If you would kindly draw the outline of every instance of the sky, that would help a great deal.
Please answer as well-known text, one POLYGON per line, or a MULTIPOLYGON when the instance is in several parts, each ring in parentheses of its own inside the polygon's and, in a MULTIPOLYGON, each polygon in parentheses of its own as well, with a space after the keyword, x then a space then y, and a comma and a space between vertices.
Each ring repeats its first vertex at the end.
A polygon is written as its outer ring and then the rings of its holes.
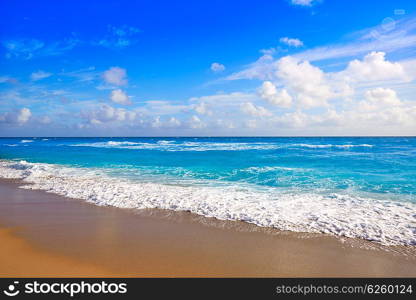
POLYGON ((180 1, 113 1, 45 1, 1 0, 0 5, 0 136, 317 136, 398 135, 416 135, 416 0, 382 1, 346 0, 180 1))

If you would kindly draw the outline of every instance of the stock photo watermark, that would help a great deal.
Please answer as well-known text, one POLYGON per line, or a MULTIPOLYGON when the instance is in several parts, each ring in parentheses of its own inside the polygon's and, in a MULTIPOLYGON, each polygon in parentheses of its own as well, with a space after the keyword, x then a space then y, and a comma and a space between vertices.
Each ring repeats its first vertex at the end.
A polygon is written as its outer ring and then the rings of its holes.
POLYGON ((380 25, 375 29, 370 32, 371 36, 375 39, 381 40, 385 39, 389 39, 393 37, 396 37, 404 35, 405 33, 404 31, 394 32, 394 29, 395 31, 397 25, 397 21, 395 17, 398 17, 406 15, 406 10, 404 9, 394 9, 393 14, 393 16, 389 16, 385 18, 382 20, 380 25))
POLYGON ((94 283, 86 282, 85 281, 65 283, 61 282, 40 282, 35 280, 30 282, 20 283, 18 281, 14 281, 7 286, 3 291, 4 295, 11 297, 14 297, 20 294, 30 295, 49 294, 53 294, 68 295, 72 297, 79 294, 127 294, 127 283, 108 283, 104 281, 94 283))

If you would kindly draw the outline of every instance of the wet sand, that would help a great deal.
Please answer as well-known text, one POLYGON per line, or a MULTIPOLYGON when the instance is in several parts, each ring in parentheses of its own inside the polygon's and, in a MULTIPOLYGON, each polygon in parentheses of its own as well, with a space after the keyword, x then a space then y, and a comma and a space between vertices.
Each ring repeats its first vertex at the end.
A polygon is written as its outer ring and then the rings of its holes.
POLYGON ((23 184, 19 181, 0 179, 0 276, 81 277, 121 276, 194 277, 347 277, 363 276, 416 277, 416 247, 385 247, 369 242, 352 239, 343 239, 320 234, 307 234, 287 232, 264 228, 242 222, 224 221, 199 216, 186 212, 176 212, 152 209, 138 211, 111 207, 100 207, 81 200, 67 198, 42 191, 27 190, 17 188, 23 184))

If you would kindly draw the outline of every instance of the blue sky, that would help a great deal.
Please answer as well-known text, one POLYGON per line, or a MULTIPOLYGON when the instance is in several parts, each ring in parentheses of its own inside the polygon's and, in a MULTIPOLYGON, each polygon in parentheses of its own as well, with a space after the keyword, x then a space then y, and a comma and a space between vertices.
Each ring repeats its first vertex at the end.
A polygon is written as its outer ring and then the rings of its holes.
POLYGON ((33 1, 4 0, 0 4, 0 136, 101 136, 286 135, 414 135, 416 131, 416 2, 411 0, 385 1, 299 0, 245 1, 33 1))

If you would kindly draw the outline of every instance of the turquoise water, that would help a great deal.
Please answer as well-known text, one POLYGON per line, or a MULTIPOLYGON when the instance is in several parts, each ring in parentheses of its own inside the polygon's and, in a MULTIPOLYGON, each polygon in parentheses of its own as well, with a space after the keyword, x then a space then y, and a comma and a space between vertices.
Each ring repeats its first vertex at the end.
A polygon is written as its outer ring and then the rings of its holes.
MULTIPOLYGON (((46 164, 100 172, 109 178, 126 181, 132 184, 143 183, 150 183, 182 187, 214 188, 235 191, 230 201, 243 201, 239 204, 251 203, 256 195, 267 203, 278 203, 278 195, 305 196, 296 200, 302 205, 307 200, 308 206, 317 204, 317 209, 324 209, 333 204, 330 209, 337 209, 336 205, 344 205, 352 200, 359 215, 359 201, 384 201, 413 205, 416 201, 416 137, 372 137, 348 138, 334 137, 310 138, 250 138, 229 137, 225 138, 0 138, 0 159, 23 161, 36 164, 46 164), (235 194, 248 190, 246 198, 235 194), (346 200, 339 204, 339 197, 351 197, 346 200)), ((408 239, 415 240, 415 212, 412 206, 406 208, 403 225, 408 239)), ((225 196, 217 196, 224 202, 221 207, 226 207, 229 194, 225 196)), ((367 211, 359 216, 359 222, 365 223, 367 211)), ((195 202, 204 201, 197 197, 190 200, 195 202)), ((140 204, 141 198, 137 197, 134 201, 140 204)), ((337 222, 341 222, 341 216, 336 215, 337 222)), ((256 218, 247 220, 258 223, 256 218)), ((208 193, 215 190, 200 190, 208 193)), ((288 220, 294 224, 299 220, 288 220)), ((229 216, 235 212, 226 211, 229 216)), ((382 202, 373 202, 376 206, 382 202)), ((277 212, 283 211, 280 206, 277 212)), ((95 199, 100 197, 89 195, 95 199)), ((223 218, 240 219, 232 217, 223 218)))
POLYGON ((197 179, 206 179, 232 183, 248 183, 260 186, 278 187, 288 189, 347 190, 385 194, 398 194, 411 201, 416 201, 416 138, 54 138, 42 139, 2 138, 0 142, 0 158, 26 160, 32 162, 59 164, 74 166, 107 168, 114 169, 114 174, 140 180, 151 177, 155 180, 162 180, 166 179, 179 181, 197 179))

